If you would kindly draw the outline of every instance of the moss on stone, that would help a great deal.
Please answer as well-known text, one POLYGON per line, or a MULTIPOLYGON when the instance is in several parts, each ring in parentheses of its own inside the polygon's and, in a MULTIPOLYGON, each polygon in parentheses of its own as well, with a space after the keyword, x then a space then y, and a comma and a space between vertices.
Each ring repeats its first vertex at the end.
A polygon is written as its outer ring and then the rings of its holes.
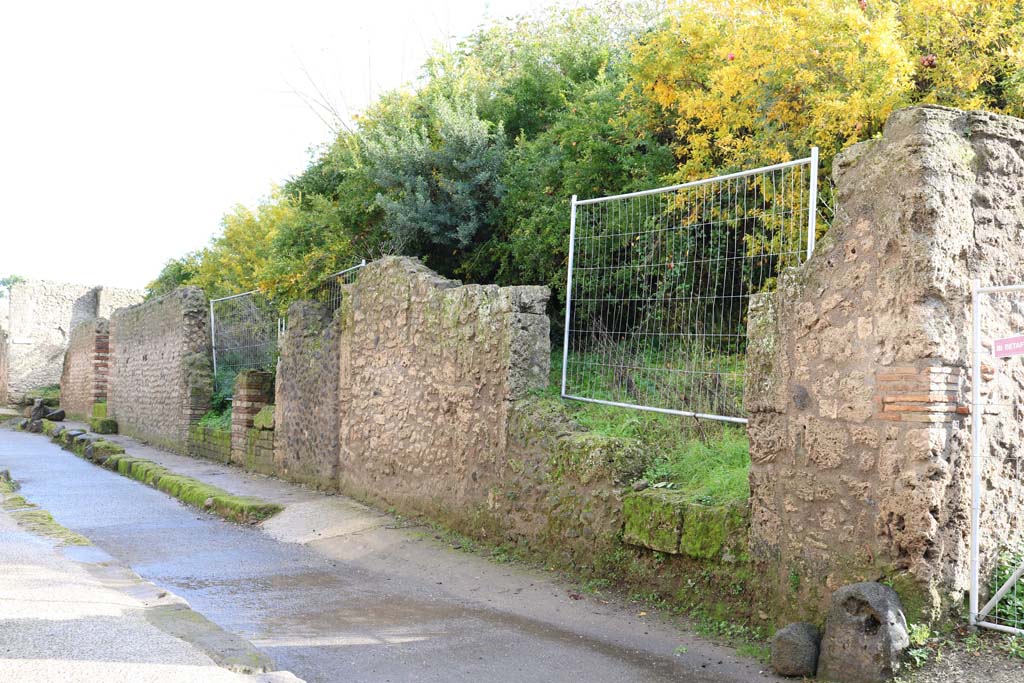
POLYGON ((270 430, 274 429, 274 425, 275 409, 274 405, 266 405, 253 417, 253 427, 260 429, 270 430))
POLYGON ((58 540, 61 545, 90 545, 90 540, 64 527, 57 522, 48 511, 40 509, 16 510, 10 515, 22 526, 31 532, 58 540))
POLYGON ((685 498, 680 492, 663 489, 648 489, 643 491, 629 494, 623 500, 624 533, 622 538, 626 543, 672 554, 679 553, 679 545, 684 522, 685 498))
POLYGON ((28 501, 21 495, 11 495, 3 498, 2 505, 3 509, 8 510, 15 510, 25 508, 37 507, 28 501))
POLYGON ((102 419, 107 417, 107 402, 97 402, 92 405, 91 417, 95 419, 102 419))
POLYGON ((114 434, 118 433, 118 425, 117 421, 111 418, 93 418, 90 422, 90 430, 98 434, 114 434))
POLYGON ((923 583, 908 572, 902 572, 890 577, 887 581, 900 597, 905 617, 909 623, 914 623, 934 625, 938 622, 942 609, 942 599, 937 589, 929 583, 923 583))
POLYGON ((684 512, 682 535, 680 541, 680 551, 695 559, 720 560, 726 549, 734 549, 745 554, 748 531, 748 518, 746 507, 738 505, 716 506, 706 506, 695 504, 689 504, 684 512))
POLYGON ((264 501, 257 498, 233 495, 216 487, 185 476, 176 474, 164 467, 151 461, 119 454, 111 455, 105 462, 104 466, 126 476, 151 486, 186 503, 212 512, 226 519, 238 522, 249 523, 260 521, 270 517, 283 509, 280 505, 264 501))
POLYGON ((554 452, 549 461, 549 476, 553 482, 559 482, 569 475, 583 484, 588 484, 602 476, 609 476, 614 482, 623 483, 638 477, 648 462, 635 439, 608 436, 592 432, 582 432, 566 436, 558 440, 554 452))

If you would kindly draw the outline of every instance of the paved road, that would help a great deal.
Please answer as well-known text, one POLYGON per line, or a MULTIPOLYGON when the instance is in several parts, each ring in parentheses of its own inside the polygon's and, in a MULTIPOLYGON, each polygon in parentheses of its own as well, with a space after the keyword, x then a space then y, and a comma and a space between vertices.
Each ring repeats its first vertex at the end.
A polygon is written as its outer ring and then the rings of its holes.
MULTIPOLYGON (((162 629, 150 618, 158 614, 191 625, 200 620, 165 593, 122 572, 107 577, 94 575, 86 567, 61 553, 54 541, 25 532, 6 511, 0 510, 0 621, 0 681, 31 681, 39 683, 92 683, 96 681, 130 681, 137 683, 254 683, 295 679, 290 677, 240 675, 219 667, 201 648, 162 629)), ((95 549, 78 547, 70 549, 85 554, 95 549)))
POLYGON ((336 681, 623 681, 749 682, 775 679, 761 674, 757 663, 678 631, 676 626, 630 608, 590 598, 571 600, 566 586, 542 572, 492 562, 448 548, 422 529, 398 529, 395 520, 338 496, 324 496, 280 481, 247 475, 235 469, 164 453, 121 439, 131 454, 158 460, 236 493, 255 493, 287 503, 287 510, 261 528, 237 526, 190 508, 157 491, 81 460, 39 436, 0 429, 0 469, 7 468, 22 484, 21 494, 49 510, 61 524, 82 534, 143 577, 185 598, 193 608, 226 630, 253 642, 283 668, 312 683, 336 681))

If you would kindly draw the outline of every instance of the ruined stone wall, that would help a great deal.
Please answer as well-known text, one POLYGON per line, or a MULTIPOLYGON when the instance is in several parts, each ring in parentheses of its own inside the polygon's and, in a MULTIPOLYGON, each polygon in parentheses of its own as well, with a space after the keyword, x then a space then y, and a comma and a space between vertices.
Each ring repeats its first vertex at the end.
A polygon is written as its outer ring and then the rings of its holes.
POLYGON ((80 323, 99 317, 108 317, 114 307, 128 305, 142 301, 142 294, 136 291, 44 281, 24 281, 11 286, 9 294, 8 341, 9 350, 8 393, 14 398, 41 387, 56 384, 60 381, 64 355, 71 332, 80 323))
POLYGON ((386 491, 389 499, 428 509, 436 506, 455 508, 487 498, 486 482, 494 480, 507 455, 510 402, 534 387, 546 386, 549 363, 548 319, 544 312, 549 292, 543 287, 464 286, 441 277, 412 259, 386 258, 362 268, 355 283, 347 287, 337 322, 340 326, 339 476, 342 490, 386 491))
MULTIPOLYGON (((911 621, 937 616, 944 605, 953 607, 968 582, 969 501, 969 409, 970 279, 979 277, 985 285, 1021 282, 1024 254, 1024 121, 982 113, 922 107, 896 112, 887 123, 882 138, 854 146, 835 160, 838 211, 833 226, 803 270, 781 276, 777 293, 752 301, 748 331, 750 342, 746 404, 750 412, 752 552, 767 568, 781 602, 820 611, 831 590, 857 579, 888 579, 902 594, 911 621)), ((986 560, 990 562, 996 542, 1022 538, 1019 478, 993 464, 986 474, 986 560)), ((988 425, 993 448, 1005 452, 1021 442, 1021 424, 1005 411, 988 425)), ((1002 303, 988 316, 1021 333, 1024 296, 1002 303)), ((1003 402, 1024 398, 1024 374, 1018 361, 1000 380, 1003 402)))
POLYGON ((109 321, 100 318, 81 323, 72 330, 64 360, 63 369, 60 382, 61 396, 61 405, 70 416, 85 419, 92 416, 93 405, 98 402, 105 402, 107 398, 107 386, 109 367, 109 321))
POLYGON ((0 330, 0 406, 6 405, 8 401, 8 336, 5 330, 0 330))
POLYGON ((201 289, 185 286, 166 295, 137 305, 115 311, 110 320, 111 369, 108 387, 108 414, 117 420, 120 432, 181 452, 186 452, 190 426, 209 410, 212 391, 212 381, 207 299, 201 289))
POLYGON ((338 489, 339 440, 339 353, 340 325, 320 303, 301 301, 290 306, 288 314, 288 331, 280 345, 280 357, 277 371, 275 404, 276 418, 275 441, 275 463, 280 476, 326 489, 338 489))

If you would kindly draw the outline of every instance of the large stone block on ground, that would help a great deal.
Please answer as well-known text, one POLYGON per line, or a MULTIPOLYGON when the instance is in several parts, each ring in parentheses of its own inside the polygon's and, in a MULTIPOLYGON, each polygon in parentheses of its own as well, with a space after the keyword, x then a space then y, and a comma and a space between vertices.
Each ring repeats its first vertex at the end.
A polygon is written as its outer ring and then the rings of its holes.
POLYGON ((821 679, 849 683, 883 683, 891 680, 899 672, 901 654, 909 644, 907 626, 898 595, 892 588, 875 582, 864 582, 843 587, 833 594, 822 641, 818 674, 821 679))
POLYGON ((777 674, 789 677, 814 678, 817 669, 821 636, 820 630, 815 625, 804 622, 790 624, 776 632, 771 641, 771 668, 777 674))
POLYGON ((684 523, 684 511, 687 506, 685 499, 679 492, 663 489, 648 489, 626 495, 623 500, 624 533, 623 540, 627 543, 666 553, 676 554, 680 553, 680 540, 684 523))
POLYGON ((691 504, 684 510, 682 531, 680 541, 680 552, 696 559, 719 560, 730 553, 733 557, 746 551, 749 528, 747 509, 745 504, 714 506, 691 504))

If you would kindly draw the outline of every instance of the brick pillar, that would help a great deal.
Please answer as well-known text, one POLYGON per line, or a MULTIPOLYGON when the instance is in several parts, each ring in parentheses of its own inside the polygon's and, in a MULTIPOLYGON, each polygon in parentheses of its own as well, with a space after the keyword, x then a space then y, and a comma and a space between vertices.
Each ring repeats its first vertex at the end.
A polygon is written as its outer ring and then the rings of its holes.
POLYGON ((268 372, 252 370, 245 370, 238 374, 235 381, 232 408, 231 447, 231 462, 244 467, 246 460, 247 433, 253 426, 253 418, 264 406, 273 403, 274 391, 274 375, 268 372))
POLYGON ((93 349, 91 356, 93 373, 91 393, 92 403, 105 403, 107 399, 107 389, 109 369, 109 323, 105 320, 97 320, 93 349))

